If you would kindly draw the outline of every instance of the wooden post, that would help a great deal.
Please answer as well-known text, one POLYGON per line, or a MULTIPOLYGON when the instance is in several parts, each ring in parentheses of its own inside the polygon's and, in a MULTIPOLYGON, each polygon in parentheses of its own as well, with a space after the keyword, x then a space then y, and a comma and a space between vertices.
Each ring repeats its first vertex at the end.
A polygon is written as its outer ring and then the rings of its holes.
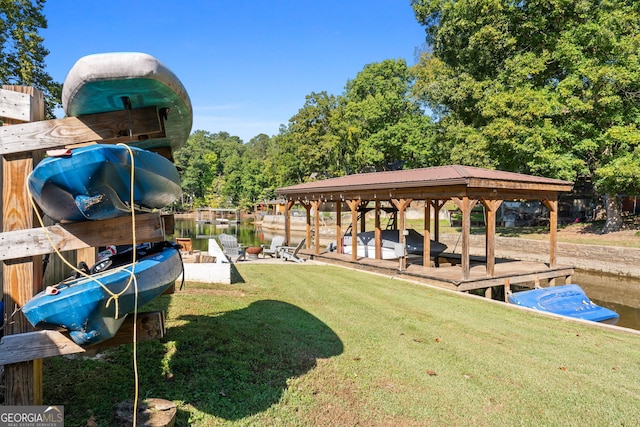
POLYGON ((374 211, 375 217, 374 233, 375 251, 375 259, 379 260, 382 259, 381 238, 382 233, 381 229, 380 218, 380 201, 375 199, 375 207, 374 211))
POLYGON ((489 200, 483 199, 482 202, 487 211, 486 233, 485 235, 486 245, 485 249, 486 265, 486 275, 489 277, 493 277, 495 273, 495 245, 496 223, 496 212, 502 202, 501 200, 489 200))
POLYGON ((434 240, 438 242, 439 242, 440 236, 439 211, 440 212, 442 208, 443 207, 444 207, 446 201, 444 200, 433 200, 431 203, 434 209, 434 240))
MULTIPOLYGON (((557 240, 558 211, 558 203, 557 199, 554 200, 543 200, 544 205, 549 209, 550 213, 550 225, 549 223, 550 231, 550 252, 549 265, 552 269, 556 267, 557 240)), ((555 280, 554 283, 555 286, 555 280)))
POLYGON ((357 239, 357 220, 358 208, 360 201, 358 200, 347 200, 346 202, 350 208, 351 212, 351 229, 352 251, 352 261, 357 261, 357 248, 358 244, 357 239))
MULTIPOLYGON (((320 206, 323 201, 315 200, 310 203, 314 210, 314 227, 315 233, 314 248, 314 252, 317 256, 320 252, 320 206)), ((310 235, 305 248, 310 249, 310 235)))
MULTIPOLYGON (((39 153, 26 152, 2 156, 2 231, 10 231, 33 228, 33 211, 26 188, 27 178, 33 168, 39 157, 39 153)), ((8 317, 15 309, 21 307, 42 288, 42 265, 41 256, 4 261, 3 270, 3 287, 5 311, 8 317)), ((5 365, 5 405, 42 405, 43 400, 42 379, 42 359, 5 365)), ((44 97, 42 92, 32 87, 2 86, 6 90, 10 90, 23 94, 23 99, 28 102, 27 113, 21 118, 5 119, 3 124, 8 125, 44 119, 44 97)), ((4 335, 32 332, 32 326, 19 311, 5 322, 4 335)))
POLYGON ((461 257, 462 273, 462 277, 464 280, 469 279, 470 275, 470 235, 471 211, 476 204, 478 200, 472 200, 465 196, 461 199, 456 197, 451 199, 461 210, 463 215, 462 222, 462 252, 461 257))
POLYGON ((342 212, 341 210, 342 206, 342 202, 339 200, 335 202, 336 204, 336 249, 338 254, 342 254, 343 252, 342 226, 341 219, 342 212))
POLYGON ((424 220, 423 233, 424 237, 423 242, 423 267, 430 267, 431 265, 430 253, 431 243, 431 200, 426 198, 424 208, 424 220))
POLYGON ((507 302, 508 302, 508 297, 511 291, 510 284, 510 279, 506 278, 504 280, 504 301, 507 302))
POLYGON ((406 267, 406 237, 404 233, 405 231, 405 213, 406 209, 412 201, 412 199, 393 199, 391 200, 394 205, 398 210, 399 218, 400 222, 399 227, 399 242, 405 249, 404 255, 400 258, 400 268, 404 270, 406 267))
POLYGON ((285 203, 284 207, 285 223, 285 240, 286 244, 290 244, 291 232, 291 222, 290 215, 291 215, 290 211, 293 206, 296 202, 292 200, 287 200, 285 203))
POLYGON ((313 202, 304 201, 300 201, 300 204, 304 207, 306 212, 305 239, 305 248, 309 250, 311 243, 311 210, 313 202))

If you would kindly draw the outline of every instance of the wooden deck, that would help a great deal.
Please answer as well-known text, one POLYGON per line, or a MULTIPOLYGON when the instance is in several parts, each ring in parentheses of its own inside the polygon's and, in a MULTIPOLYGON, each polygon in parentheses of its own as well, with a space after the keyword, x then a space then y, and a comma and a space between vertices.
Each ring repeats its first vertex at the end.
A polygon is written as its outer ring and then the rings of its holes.
POLYGON ((569 283, 574 272, 574 268, 570 266, 558 266, 551 268, 544 263, 503 259, 496 259, 494 277, 486 277, 486 260, 481 257, 472 257, 469 279, 462 279, 462 269, 460 265, 460 255, 443 253, 439 258, 439 266, 424 267, 419 259, 408 258, 407 267, 401 270, 399 260, 377 260, 363 257, 354 262, 351 258, 351 254, 346 255, 333 252, 324 252, 318 255, 309 250, 301 254, 306 258, 368 271, 395 276, 404 276, 422 282, 448 289, 459 291, 467 291, 490 288, 496 286, 504 286, 507 290, 514 284, 526 287, 545 286, 547 282, 551 285, 555 284, 556 279, 560 279, 561 284, 569 283))

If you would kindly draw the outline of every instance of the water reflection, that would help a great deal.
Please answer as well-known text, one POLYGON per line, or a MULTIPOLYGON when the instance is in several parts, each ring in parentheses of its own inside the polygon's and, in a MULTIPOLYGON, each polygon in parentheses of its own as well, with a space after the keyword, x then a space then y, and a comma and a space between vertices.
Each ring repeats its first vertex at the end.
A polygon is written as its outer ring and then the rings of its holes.
MULTIPOLYGON (((572 282, 580 285, 591 299, 598 304, 616 311, 621 317, 616 325, 640 330, 640 277, 631 277, 598 273, 594 273, 577 270, 572 282)), ((234 225, 196 224, 195 219, 175 218, 175 237, 184 237, 192 239, 194 249, 206 251, 208 247, 208 239, 213 238, 223 233, 235 235, 243 245, 252 246, 268 245, 274 235, 250 225, 234 225)))
POLYGON ((202 250, 206 251, 208 248, 208 239, 215 238, 221 234, 229 234, 237 236, 238 241, 243 245, 250 246, 257 246, 270 243, 270 238, 267 240, 262 232, 251 225, 247 226, 243 225, 229 224, 212 224, 196 223, 193 218, 175 218, 175 235, 172 237, 188 238, 192 239, 193 248, 196 250, 202 250))
POLYGON ((616 325, 640 330, 640 277, 632 277, 577 270, 572 281, 579 284, 594 302, 617 312, 621 317, 616 325))

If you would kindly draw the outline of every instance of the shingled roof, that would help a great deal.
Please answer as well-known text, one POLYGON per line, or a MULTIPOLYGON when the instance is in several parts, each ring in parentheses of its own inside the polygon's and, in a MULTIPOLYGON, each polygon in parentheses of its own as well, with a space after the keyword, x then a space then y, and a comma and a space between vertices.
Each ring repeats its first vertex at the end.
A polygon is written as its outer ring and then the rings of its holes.
POLYGON ((506 199, 513 198, 534 199, 571 190, 573 183, 566 181, 522 174, 460 165, 449 165, 436 167, 382 172, 358 174, 305 183, 277 189, 276 193, 289 199, 332 200, 354 198, 387 200, 398 197, 425 198, 442 198, 463 196, 488 197, 506 199))

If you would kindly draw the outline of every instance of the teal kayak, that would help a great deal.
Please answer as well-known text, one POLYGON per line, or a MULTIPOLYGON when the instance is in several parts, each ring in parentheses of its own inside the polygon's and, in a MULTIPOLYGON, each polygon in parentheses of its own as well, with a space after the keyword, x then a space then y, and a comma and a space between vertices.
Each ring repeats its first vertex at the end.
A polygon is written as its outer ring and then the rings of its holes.
POLYGON ((90 278, 82 277, 68 279, 37 294, 22 307, 23 314, 34 327, 61 327, 67 329, 72 340, 80 345, 89 345, 101 342, 114 336, 124 321, 127 314, 133 313, 136 306, 141 307, 163 293, 179 277, 183 270, 182 261, 178 249, 168 242, 140 245, 137 249, 138 258, 136 262, 118 266, 104 267, 105 260, 93 267, 90 278), (116 301, 112 298, 112 294, 120 294, 116 301), (135 283, 131 281, 132 273, 135 277, 135 283))
MULTIPOLYGON (((28 177, 28 187, 34 199, 46 215, 57 221, 76 221, 108 219, 131 213, 131 157, 127 147, 120 145, 95 144, 71 150, 67 156, 49 157, 40 162, 28 177)), ((134 200, 134 209, 142 211, 165 208, 179 198, 182 193, 178 171, 173 163, 161 155, 134 147, 130 147, 133 154, 134 200)))
POLYGON ((149 54, 133 52, 117 52, 90 55, 80 58, 70 70, 63 84, 62 93, 62 105, 67 116, 76 116, 155 106, 164 120, 165 137, 153 137, 132 142, 132 145, 147 149, 169 147, 174 150, 184 144, 188 138, 192 127, 192 105, 186 89, 174 73, 161 62, 149 54))

